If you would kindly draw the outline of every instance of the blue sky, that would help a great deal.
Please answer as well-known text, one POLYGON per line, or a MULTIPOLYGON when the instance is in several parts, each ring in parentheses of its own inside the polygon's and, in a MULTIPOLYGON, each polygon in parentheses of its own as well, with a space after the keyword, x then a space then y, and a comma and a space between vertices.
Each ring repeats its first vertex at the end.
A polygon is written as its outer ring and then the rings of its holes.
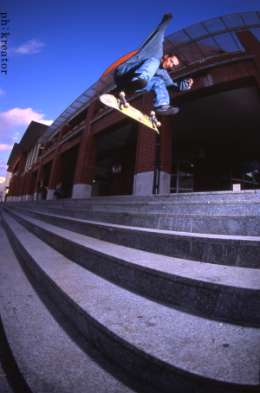
POLYGON ((123 54, 137 47, 158 23, 165 12, 172 12, 174 17, 168 29, 169 33, 200 21, 230 13, 243 11, 260 10, 260 0, 220 0, 216 1, 202 0, 165 1, 139 0, 124 1, 82 0, 67 1, 55 0, 1 0, 0 7, 1 14, 7 12, 9 21, 8 26, 10 33, 8 40, 8 75, 0 74, 0 176, 4 176, 6 163, 13 143, 19 141, 30 120, 42 121, 48 123, 56 118, 73 100, 98 79, 107 66, 123 54))

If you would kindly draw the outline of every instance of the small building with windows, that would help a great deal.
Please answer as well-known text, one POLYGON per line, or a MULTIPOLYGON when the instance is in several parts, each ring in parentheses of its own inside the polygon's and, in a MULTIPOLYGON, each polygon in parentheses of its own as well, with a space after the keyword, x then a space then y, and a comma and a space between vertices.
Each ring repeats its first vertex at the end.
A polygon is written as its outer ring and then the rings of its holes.
MULTIPOLYGON (((171 76, 175 79, 193 77, 195 81, 192 90, 175 94, 173 98, 175 104, 181 107, 181 112, 175 117, 163 118, 159 138, 150 130, 103 106, 97 98, 101 93, 114 91, 113 66, 106 70, 99 80, 75 100, 49 127, 33 122, 28 128, 19 144, 15 144, 8 162, 9 170, 12 174, 8 200, 54 199, 56 187, 62 187, 64 198, 84 198, 107 195, 142 195, 189 192, 260 188, 260 11, 227 15, 204 21, 168 35, 165 41, 165 52, 172 51, 180 58, 180 65, 171 76)), ((131 97, 131 104, 148 113, 151 108, 152 96, 146 93, 131 97)))

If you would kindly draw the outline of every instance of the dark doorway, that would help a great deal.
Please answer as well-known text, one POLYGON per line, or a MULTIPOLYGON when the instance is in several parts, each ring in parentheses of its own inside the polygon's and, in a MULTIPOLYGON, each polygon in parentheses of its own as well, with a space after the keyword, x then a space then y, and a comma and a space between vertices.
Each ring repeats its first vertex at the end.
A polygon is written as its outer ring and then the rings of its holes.
POLYGON ((260 154, 259 150, 260 142, 260 104, 259 93, 256 87, 248 86, 218 93, 205 97, 197 98, 193 101, 184 103, 180 115, 173 120, 173 159, 171 192, 213 191, 232 190, 235 183, 242 189, 260 188, 260 154))
POLYGON ((125 123, 115 128, 109 129, 96 136, 96 174, 93 185, 93 191, 92 195, 97 195, 101 196, 108 195, 127 195, 132 193, 133 181, 135 164, 135 160, 137 137, 137 128, 135 124, 131 123, 125 123))
POLYGON ((61 176, 60 183, 62 190, 62 194, 64 198, 70 198, 72 195, 73 185, 77 159, 78 155, 79 146, 77 145, 69 150, 62 154, 61 159, 61 176))
POLYGON ((42 176, 37 187, 38 191, 38 193, 40 196, 40 198, 45 200, 47 196, 48 187, 49 183, 51 170, 52 166, 52 161, 49 162, 43 166, 42 175, 42 176))

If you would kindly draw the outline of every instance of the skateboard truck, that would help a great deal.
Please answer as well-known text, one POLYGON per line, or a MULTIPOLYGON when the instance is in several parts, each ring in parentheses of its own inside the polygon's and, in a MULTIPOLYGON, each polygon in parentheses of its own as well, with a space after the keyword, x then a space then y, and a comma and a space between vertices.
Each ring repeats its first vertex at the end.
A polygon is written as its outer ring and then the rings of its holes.
POLYGON ((159 128, 162 125, 160 121, 157 119, 155 111, 151 111, 150 114, 150 119, 152 123, 154 126, 159 128))
POLYGON ((119 97, 118 101, 119 107, 120 109, 125 108, 127 108, 131 105, 127 102, 126 97, 126 95, 124 91, 122 91, 119 93, 119 97))

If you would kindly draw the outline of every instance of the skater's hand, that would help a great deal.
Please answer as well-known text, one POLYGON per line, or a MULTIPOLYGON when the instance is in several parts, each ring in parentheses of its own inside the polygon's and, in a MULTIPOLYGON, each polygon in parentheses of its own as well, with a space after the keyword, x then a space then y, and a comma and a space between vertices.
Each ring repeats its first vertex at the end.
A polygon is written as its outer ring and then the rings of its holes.
POLYGON ((190 79, 187 79, 187 81, 189 89, 191 89, 192 85, 193 87, 194 81, 192 78, 188 78, 190 79))

